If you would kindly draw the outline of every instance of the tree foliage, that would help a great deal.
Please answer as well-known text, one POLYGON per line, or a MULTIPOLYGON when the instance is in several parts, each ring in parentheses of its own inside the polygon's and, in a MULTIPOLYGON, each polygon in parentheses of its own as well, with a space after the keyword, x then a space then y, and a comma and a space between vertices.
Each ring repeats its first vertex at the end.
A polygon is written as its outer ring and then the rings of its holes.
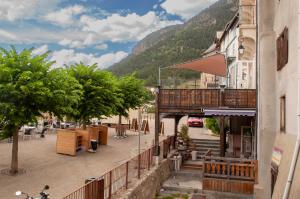
POLYGON ((81 86, 76 79, 72 77, 63 69, 57 69, 51 70, 52 63, 46 60, 47 54, 32 56, 32 50, 23 50, 19 54, 13 46, 12 49, 8 51, 4 49, 0 49, 0 122, 2 130, 0 134, 1 138, 13 136, 11 171, 12 175, 18 173, 18 131, 20 127, 31 122, 36 122, 37 117, 47 112, 56 115, 57 117, 61 117, 66 114, 74 113, 81 97, 81 86))
POLYGON ((151 95, 149 90, 146 89, 144 85, 144 81, 140 80, 135 77, 135 73, 130 75, 122 77, 118 80, 118 86, 120 94, 122 98, 122 100, 120 106, 117 106, 116 114, 127 117, 129 109, 135 109, 140 107, 151 99, 151 95))
POLYGON ((59 69, 50 70, 52 63, 47 61, 46 60, 47 54, 35 56, 31 56, 31 50, 24 50, 19 53, 13 48, 9 51, 1 49, 0 54, 0 118, 1 118, 5 137, 12 135, 14 129, 18 128, 25 124, 36 121, 36 118, 43 113, 48 112, 60 117, 67 113, 74 112, 81 96, 81 87, 78 83, 75 78, 69 76, 65 70, 59 69))
POLYGON ((122 100, 120 93, 119 95, 119 90, 116 77, 113 76, 110 72, 98 69, 96 65, 88 66, 81 63, 71 66, 69 70, 70 75, 77 79, 77 81, 81 84, 83 91, 83 96, 78 106, 78 112, 72 115, 76 120, 81 122, 84 124, 88 123, 90 119, 94 117, 101 118, 104 116, 110 116, 117 112, 117 107, 121 106, 122 100))

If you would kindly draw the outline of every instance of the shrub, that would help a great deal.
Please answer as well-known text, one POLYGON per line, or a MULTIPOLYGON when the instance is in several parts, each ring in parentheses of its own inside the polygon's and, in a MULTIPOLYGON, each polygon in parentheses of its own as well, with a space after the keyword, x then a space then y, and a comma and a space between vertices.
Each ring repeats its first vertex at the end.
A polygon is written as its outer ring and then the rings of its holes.
POLYGON ((210 129, 214 134, 218 135, 220 134, 220 130, 217 120, 214 118, 206 118, 205 120, 205 124, 206 128, 210 129))
POLYGON ((188 126, 187 125, 183 125, 182 124, 181 129, 179 136, 185 141, 188 141, 190 138, 188 134, 188 126))

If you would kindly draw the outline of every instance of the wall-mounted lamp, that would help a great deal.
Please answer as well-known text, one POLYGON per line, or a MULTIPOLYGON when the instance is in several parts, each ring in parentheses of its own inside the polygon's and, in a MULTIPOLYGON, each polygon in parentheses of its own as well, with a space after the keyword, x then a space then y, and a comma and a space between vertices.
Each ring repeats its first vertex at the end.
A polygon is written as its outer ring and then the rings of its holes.
POLYGON ((241 43, 238 49, 240 55, 243 55, 245 50, 245 48, 242 43, 241 43))

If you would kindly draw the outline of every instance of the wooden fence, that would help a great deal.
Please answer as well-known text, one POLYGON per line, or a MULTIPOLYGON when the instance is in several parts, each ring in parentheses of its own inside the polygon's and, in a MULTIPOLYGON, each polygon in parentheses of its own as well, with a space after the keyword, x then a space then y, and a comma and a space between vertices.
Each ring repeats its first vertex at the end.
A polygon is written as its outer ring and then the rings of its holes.
MULTIPOLYGON (((155 164, 153 160, 153 156, 155 148, 153 146, 139 154, 133 158, 120 165, 115 168, 92 180, 70 194, 69 194, 62 199, 108 199, 117 198, 117 194, 122 194, 123 191, 129 188, 139 179, 149 171, 155 164)), ((173 142, 175 141, 174 136, 170 136, 164 140, 160 142, 161 151, 164 157, 165 157, 169 154, 171 149, 174 144, 173 142)))
POLYGON ((224 158, 218 157, 206 156, 204 161, 203 186, 203 190, 210 190, 227 192, 231 192, 247 194, 253 194, 254 184, 257 183, 258 171, 258 164, 257 160, 242 159, 234 158, 224 158))

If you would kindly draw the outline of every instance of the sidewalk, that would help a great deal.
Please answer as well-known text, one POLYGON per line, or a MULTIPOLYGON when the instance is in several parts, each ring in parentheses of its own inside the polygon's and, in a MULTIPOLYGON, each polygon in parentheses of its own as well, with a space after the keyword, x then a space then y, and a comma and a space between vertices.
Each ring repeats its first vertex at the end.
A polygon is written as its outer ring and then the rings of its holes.
MULTIPOLYGON (((47 184, 51 187, 49 191, 51 198, 59 199, 83 185, 86 178, 100 176, 114 167, 119 165, 137 153, 138 143, 138 136, 137 132, 128 132, 129 137, 125 139, 114 139, 115 132, 114 129, 109 129, 109 138, 107 146, 101 146, 95 154, 91 154, 86 152, 80 153, 75 157, 57 154, 55 150, 56 139, 56 135, 47 135, 45 139, 38 138, 32 140, 20 141, 19 146, 19 166, 27 171, 25 174, 14 177, 0 174, 0 194, 1 198, 10 199, 15 199, 14 193, 19 189, 30 194, 38 194, 44 185, 47 184)), ((11 144, 7 143, 0 143, 0 170, 9 168, 11 159, 11 144)), ((154 120, 150 120, 150 134, 145 135, 141 132, 141 149, 146 148, 151 145, 154 139, 154 120)), ((165 137, 174 133, 174 121, 171 119, 164 119, 165 125, 165 137)), ((205 131, 198 128, 190 128, 190 133, 196 136, 210 136, 205 134, 205 131)), ((186 121, 182 119, 182 125, 186 121)))
MULTIPOLYGON (((21 141, 19 145, 19 166, 27 171, 25 174, 18 176, 8 176, 0 173, 0 198, 11 199, 17 198, 13 195, 17 190, 21 190, 30 194, 38 194, 45 184, 47 184, 51 187, 49 191, 51 198, 60 198, 75 190, 77 188, 83 185, 86 178, 98 176, 120 164, 125 160, 131 157, 135 153, 138 146, 138 138, 137 133, 130 133, 128 138, 119 140, 112 138, 115 134, 113 129, 109 129, 109 141, 107 146, 101 146, 95 154, 84 152, 80 153, 75 157, 57 154, 55 150, 56 139, 56 135, 49 135, 44 139, 39 138, 31 140, 21 141)), ((10 167, 11 149, 11 144, 5 143, 0 143, 0 170, 10 167)), ((141 134, 141 148, 146 148, 145 143, 149 146, 151 145, 154 135, 152 133, 147 135, 141 134)))

